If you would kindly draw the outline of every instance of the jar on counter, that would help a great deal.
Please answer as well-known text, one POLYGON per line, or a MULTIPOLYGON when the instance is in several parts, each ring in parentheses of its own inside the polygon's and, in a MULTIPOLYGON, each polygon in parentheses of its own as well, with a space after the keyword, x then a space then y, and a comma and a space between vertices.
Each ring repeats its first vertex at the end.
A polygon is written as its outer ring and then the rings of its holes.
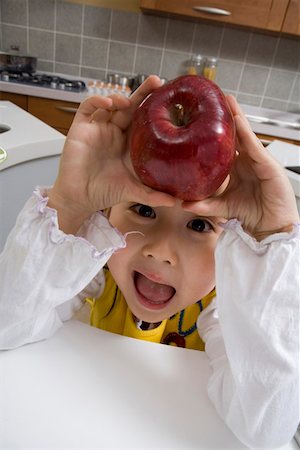
POLYGON ((217 66, 217 62, 218 62, 216 58, 207 58, 205 64, 204 70, 203 73, 204 77, 210 80, 214 81, 216 77, 217 66))
POLYGON ((189 62, 189 65, 187 70, 187 74, 190 75, 202 75, 204 67, 205 59, 202 55, 198 54, 194 54, 189 62))

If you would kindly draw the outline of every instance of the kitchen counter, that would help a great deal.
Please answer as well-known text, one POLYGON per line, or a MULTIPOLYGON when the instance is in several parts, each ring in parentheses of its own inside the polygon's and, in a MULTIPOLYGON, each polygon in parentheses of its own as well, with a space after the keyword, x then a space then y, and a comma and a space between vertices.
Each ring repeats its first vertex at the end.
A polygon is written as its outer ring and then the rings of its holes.
POLYGON ((37 185, 52 185, 57 174, 60 156, 65 140, 65 136, 32 115, 10 102, 6 101, 0 101, 0 129, 7 130, 0 133, 0 247, 0 253, 4 245, 8 234, 15 222, 19 212, 37 185))
POLYGON ((241 108, 246 115, 254 132, 259 134, 295 140, 300 142, 300 114, 285 112, 278 110, 263 108, 242 104, 241 103, 241 108))
MULTIPOLYGON (((90 448, 105 449, 221 449, 241 450, 247 448, 236 438, 219 417, 209 399, 206 390, 207 382, 211 372, 206 354, 198 351, 152 343, 122 336, 97 329, 76 321, 69 321, 49 340, 0 353, 1 376, 0 393, 1 402, 0 421, 4 426, 0 433, 0 448, 11 449, 19 448, 44 449, 86 449, 90 448)), ((281 449, 290 450, 299 448, 294 440, 281 449)))
POLYGON ((61 153, 65 138, 62 134, 27 112, 8 101, 0 101, 0 126, 8 128, 8 131, 0 133, 0 147, 5 150, 7 155, 6 159, 0 162, 0 171, 4 170, 11 166, 31 160, 48 156, 58 155, 61 153))
MULTIPOLYGON (((256 107, 244 104, 240 105, 247 116, 252 128, 254 132, 263 135, 271 136, 288 139, 300 142, 300 114, 291 113, 270 109, 256 107)), ((15 83, 10 82, 0 81, 0 91, 45 98, 56 100, 60 100, 78 103, 84 100, 87 96, 91 95, 87 90, 79 93, 34 86, 15 83)), ((88 79, 81 79, 87 83, 88 79)))
POLYGON ((289 167, 300 167, 300 146, 290 144, 285 142, 279 141, 274 140, 271 144, 268 145, 267 149, 271 154, 285 169, 284 169, 288 177, 296 197, 297 207, 300 215, 300 174, 286 168, 289 167))
POLYGON ((75 92, 70 92, 62 90, 42 87, 11 82, 0 81, 0 91, 13 93, 17 94, 34 96, 39 97, 52 99, 56 100, 60 100, 79 103, 85 99, 89 94, 87 90, 79 93, 75 92))

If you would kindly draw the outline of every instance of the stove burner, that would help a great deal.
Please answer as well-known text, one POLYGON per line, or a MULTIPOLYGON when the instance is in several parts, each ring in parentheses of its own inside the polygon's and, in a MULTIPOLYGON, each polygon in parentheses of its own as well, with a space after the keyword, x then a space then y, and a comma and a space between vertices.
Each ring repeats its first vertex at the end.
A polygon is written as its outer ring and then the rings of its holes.
POLYGON ((4 72, 0 73, 0 78, 2 81, 18 83, 37 86, 46 88, 64 90, 74 92, 80 92, 85 90, 86 86, 84 82, 80 80, 73 80, 67 79, 53 75, 41 74, 15 73, 4 72))

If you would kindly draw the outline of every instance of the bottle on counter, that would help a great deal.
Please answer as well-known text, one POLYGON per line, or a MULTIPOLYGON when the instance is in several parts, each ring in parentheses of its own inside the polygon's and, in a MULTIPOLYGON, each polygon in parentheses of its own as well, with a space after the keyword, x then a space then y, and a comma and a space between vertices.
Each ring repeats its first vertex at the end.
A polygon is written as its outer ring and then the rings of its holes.
POLYGON ((204 66, 205 62, 205 58, 202 55, 198 54, 194 54, 189 62, 189 65, 187 70, 187 74, 190 75, 202 75, 203 73, 204 66))
POLYGON ((87 85, 88 95, 92 95, 96 94, 104 96, 108 96, 114 93, 118 93, 123 95, 129 97, 131 93, 131 90, 129 86, 129 81, 128 77, 124 76, 116 75, 107 75, 106 81, 98 80, 88 80, 87 85))
POLYGON ((120 85, 119 89, 121 94, 127 96, 125 97, 129 97, 131 93, 131 89, 129 87, 129 81, 128 77, 124 76, 120 77, 120 85))
POLYGON ((92 95, 96 93, 96 80, 89 80, 87 83, 87 88, 89 95, 92 95))
POLYGON ((217 58, 207 58, 205 64, 204 70, 203 73, 204 77, 210 80, 214 81, 216 77, 217 66, 218 60, 217 62, 217 58))

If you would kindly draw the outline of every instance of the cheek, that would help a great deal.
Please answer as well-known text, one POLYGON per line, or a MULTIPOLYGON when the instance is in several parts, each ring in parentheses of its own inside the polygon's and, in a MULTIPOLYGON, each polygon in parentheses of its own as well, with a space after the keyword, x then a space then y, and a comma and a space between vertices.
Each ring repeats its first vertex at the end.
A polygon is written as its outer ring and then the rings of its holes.
POLYGON ((127 248, 126 248, 116 252, 114 255, 112 255, 107 264, 113 276, 117 273, 123 274, 122 273, 126 271, 125 270, 127 263, 128 257, 128 253, 127 248))
POLYGON ((124 289, 124 283, 127 278, 128 280, 128 275, 125 270, 126 264, 126 259, 123 259, 123 255, 122 254, 118 252, 118 254, 113 256, 108 260, 107 265, 112 276, 118 286, 121 290, 123 293, 124 289))
POLYGON ((138 245, 134 237, 129 235, 126 240, 127 246, 123 249, 119 250, 111 256, 107 264, 112 275, 118 284, 118 280, 122 280, 128 278, 128 271, 129 271, 135 256, 138 250, 138 245))
POLYGON ((185 272, 185 277, 187 285, 191 289, 195 292, 202 292, 203 295, 207 293, 214 287, 215 283, 215 263, 214 252, 215 246, 207 246, 203 245, 199 247, 194 246, 189 255, 186 255, 185 272))

